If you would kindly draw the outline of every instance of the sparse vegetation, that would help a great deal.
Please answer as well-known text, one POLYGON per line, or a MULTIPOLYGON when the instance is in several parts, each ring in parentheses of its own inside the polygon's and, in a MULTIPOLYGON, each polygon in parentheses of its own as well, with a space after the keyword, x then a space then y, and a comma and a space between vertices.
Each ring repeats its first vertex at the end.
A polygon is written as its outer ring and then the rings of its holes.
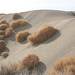
POLYGON ((50 75, 54 75, 52 74, 56 75, 60 73, 63 75, 64 75, 65 72, 65 74, 69 73, 71 75, 75 75, 75 56, 70 56, 68 57, 59 59, 54 65, 51 71, 50 70, 50 75))
POLYGON ((0 52, 2 52, 5 48, 5 42, 2 40, 0 40, 0 52))
POLYGON ((8 56, 8 52, 2 52, 2 54, 0 54, 4 57, 7 57, 8 56))
POLYGON ((0 30, 4 30, 8 27, 7 24, 1 24, 0 26, 0 30))
POLYGON ((7 28, 5 31, 5 35, 6 37, 10 37, 12 34, 12 28, 7 28))
POLYGON ((30 34, 26 29, 25 31, 21 31, 16 34, 16 41, 21 42, 22 42, 27 39, 27 38, 30 34))
POLYGON ((15 28, 19 27, 20 26, 24 26, 28 24, 28 22, 27 21, 23 19, 18 19, 20 20, 13 21, 10 25, 10 27, 14 29, 15 28))
POLYGON ((48 39, 55 33, 57 29, 56 29, 52 26, 48 24, 44 25, 41 27, 31 35, 30 36, 29 35, 27 39, 31 44, 35 44, 40 43, 48 39))
POLYGON ((13 14, 12 15, 12 19, 16 19, 20 17, 21 17, 19 13, 15 13, 13 14))

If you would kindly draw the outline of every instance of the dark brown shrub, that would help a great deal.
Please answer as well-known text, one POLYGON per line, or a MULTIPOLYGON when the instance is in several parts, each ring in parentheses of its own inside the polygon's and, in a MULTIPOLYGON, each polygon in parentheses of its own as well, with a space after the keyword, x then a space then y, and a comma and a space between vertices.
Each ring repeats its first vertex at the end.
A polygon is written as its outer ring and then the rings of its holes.
POLYGON ((8 27, 7 24, 1 24, 0 26, 0 30, 4 30, 8 27))
POLYGON ((4 19, 3 18, 0 22, 0 24, 6 24, 8 22, 4 19))
POLYGON ((19 13, 15 13, 13 14, 12 15, 12 19, 16 19, 20 17, 21 17, 19 13))
POLYGON ((23 19, 18 19, 20 20, 14 21, 10 24, 10 27, 14 29, 15 28, 16 28, 20 26, 24 26, 29 23, 27 21, 23 19))
POLYGON ((12 28, 7 28, 5 31, 5 35, 6 37, 10 37, 12 34, 12 28))
POLYGON ((29 54, 22 59, 22 63, 24 67, 24 68, 28 68, 35 67, 39 62, 39 57, 37 55, 33 54, 29 54))
POLYGON ((5 48, 5 42, 2 40, 0 40, 0 52, 2 52, 5 48))
POLYGON ((30 34, 26 29, 25 31, 21 31, 16 34, 16 41, 21 42, 22 42, 27 39, 27 38, 30 34))
POLYGON ((0 35, 4 35, 5 33, 5 31, 4 30, 0 30, 0 35))
POLYGON ((29 35, 27 39, 31 44, 35 44, 40 43, 50 38, 57 30, 58 29, 56 29, 52 26, 48 24, 44 25, 41 27, 31 35, 30 36, 29 35))

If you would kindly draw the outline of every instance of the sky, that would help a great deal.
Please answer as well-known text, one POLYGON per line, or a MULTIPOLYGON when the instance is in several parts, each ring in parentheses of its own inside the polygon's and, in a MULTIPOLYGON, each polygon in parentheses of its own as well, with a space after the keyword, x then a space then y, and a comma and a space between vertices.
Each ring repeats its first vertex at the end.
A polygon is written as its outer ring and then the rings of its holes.
POLYGON ((41 10, 42 8, 42 10, 46 9, 53 10, 57 10, 70 11, 75 11, 75 0, 0 0, 0 13, 13 13, 22 12, 34 10, 41 10))

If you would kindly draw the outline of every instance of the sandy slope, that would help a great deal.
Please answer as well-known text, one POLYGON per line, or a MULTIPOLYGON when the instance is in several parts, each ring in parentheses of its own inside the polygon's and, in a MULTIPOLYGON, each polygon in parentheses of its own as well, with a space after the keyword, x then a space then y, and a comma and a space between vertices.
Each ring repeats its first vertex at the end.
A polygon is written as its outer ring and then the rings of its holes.
MULTIPOLYGON (((0 64, 2 63, 6 63, 10 61, 12 62, 17 61, 22 59, 22 57, 29 53, 34 53, 38 55, 40 59, 41 62, 43 62, 39 64, 42 64, 38 67, 40 67, 40 71, 42 74, 45 70, 45 73, 49 71, 54 63, 58 59, 61 57, 73 55, 75 55, 75 16, 70 12, 61 11, 51 10, 39 10, 37 11, 33 11, 22 13, 21 14, 22 18, 26 19, 30 23, 29 25, 24 27, 18 28, 15 29, 12 37, 5 39, 7 45, 7 49, 5 50, 9 51, 9 56, 5 59, 3 59, 0 55, 0 64), (60 30, 52 37, 46 41, 42 43, 35 46, 29 47, 29 43, 28 45, 27 41, 25 41, 22 43, 21 44, 15 41, 15 35, 18 31, 23 30, 27 30, 32 33, 42 25, 44 24, 51 24, 58 29, 60 30)), ((8 23, 10 24, 13 20, 11 18, 11 14, 7 15, 2 15, 0 16, 0 20, 3 19, 7 19, 8 23)))

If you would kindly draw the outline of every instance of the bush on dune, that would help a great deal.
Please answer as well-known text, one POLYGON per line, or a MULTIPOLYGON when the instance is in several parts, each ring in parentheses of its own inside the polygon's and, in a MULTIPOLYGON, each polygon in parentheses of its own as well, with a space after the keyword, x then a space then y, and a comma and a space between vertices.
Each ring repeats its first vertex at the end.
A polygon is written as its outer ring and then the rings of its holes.
POLYGON ((40 43, 50 38, 57 30, 58 29, 56 29, 52 26, 48 24, 44 25, 41 27, 31 35, 26 39, 32 44, 35 44, 40 43))
POLYGON ((13 14, 12 15, 12 19, 16 19, 20 17, 21 17, 19 13, 15 13, 13 14))
POLYGON ((21 42, 22 42, 27 39, 27 38, 30 34, 26 29, 25 31, 21 31, 16 34, 16 41, 21 42))
POLYGON ((2 52, 2 54, 0 54, 4 57, 7 57, 8 56, 8 52, 2 52))
POLYGON ((5 36, 6 35, 0 35, 0 40, 4 40, 5 36))
POLYGON ((23 19, 18 19, 20 20, 13 21, 10 25, 11 29, 12 27, 13 29, 18 27, 27 25, 29 23, 27 21, 23 19))
POLYGON ((4 35, 5 33, 5 31, 4 30, 0 30, 0 35, 4 35))
POLYGON ((5 48, 5 42, 2 40, 0 40, 0 52, 2 52, 5 48))
POLYGON ((5 35, 6 37, 10 37, 12 34, 12 28, 7 28, 5 31, 5 35))
POLYGON ((3 18, 0 22, 0 24, 6 24, 8 22, 4 19, 3 18))
POLYGON ((7 24, 1 24, 0 26, 0 30, 4 30, 8 27, 7 24))
POLYGON ((64 75, 65 72, 65 74, 69 73, 71 75, 75 75, 75 56, 69 56, 71 57, 62 58, 57 61, 54 65, 51 71, 50 70, 50 75, 54 74, 57 75, 60 73, 62 73, 62 75, 64 75))

